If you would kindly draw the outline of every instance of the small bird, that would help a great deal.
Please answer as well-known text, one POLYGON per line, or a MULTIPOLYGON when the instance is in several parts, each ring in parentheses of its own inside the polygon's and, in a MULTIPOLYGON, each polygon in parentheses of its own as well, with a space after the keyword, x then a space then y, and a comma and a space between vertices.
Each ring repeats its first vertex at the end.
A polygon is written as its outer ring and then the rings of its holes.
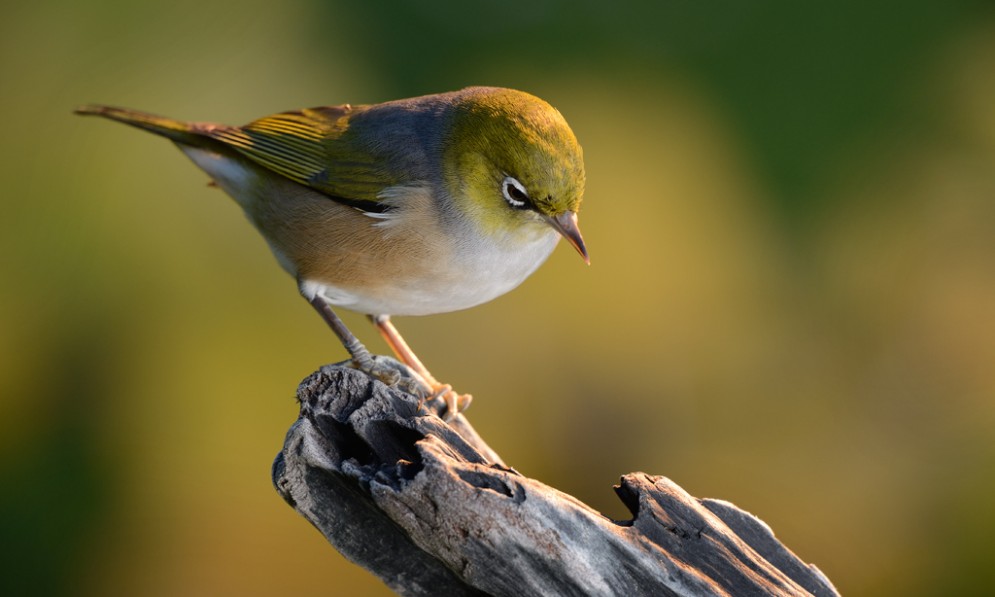
POLYGON ((457 395, 449 385, 436 381, 389 321, 392 315, 425 315, 459 310, 485 303, 517 287, 547 259, 562 236, 590 263, 576 217, 584 193, 585 175, 581 146, 562 115, 548 103, 528 93, 505 88, 475 87, 371 105, 340 105, 285 112, 262 118, 243 126, 185 122, 117 107, 90 105, 77 108, 77 114, 102 116, 169 138, 224 191, 237 202, 268 243, 279 264, 297 281, 299 290, 339 338, 357 368, 393 384, 398 374, 377 361, 331 309, 340 307, 368 315, 399 359, 413 371, 432 397, 444 399, 450 417, 468 406, 470 397, 457 395))

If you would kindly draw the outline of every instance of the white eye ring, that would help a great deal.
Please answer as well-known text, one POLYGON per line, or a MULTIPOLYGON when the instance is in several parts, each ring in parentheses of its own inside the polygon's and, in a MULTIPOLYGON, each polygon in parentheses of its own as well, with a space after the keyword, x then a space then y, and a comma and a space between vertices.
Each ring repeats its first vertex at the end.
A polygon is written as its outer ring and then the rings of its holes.
POLYGON ((525 208, 529 197, 527 192, 523 185, 518 180, 511 176, 506 176, 502 182, 501 186, 503 195, 506 201, 514 208, 525 208))

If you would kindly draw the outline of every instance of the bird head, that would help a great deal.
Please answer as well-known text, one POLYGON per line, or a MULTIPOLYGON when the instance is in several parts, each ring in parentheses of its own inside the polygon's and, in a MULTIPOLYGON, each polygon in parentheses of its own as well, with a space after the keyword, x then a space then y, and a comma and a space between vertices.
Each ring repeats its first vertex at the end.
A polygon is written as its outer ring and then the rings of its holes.
POLYGON ((582 150, 572 131, 560 113, 545 101, 524 92, 497 88, 470 88, 460 93, 453 103, 442 148, 442 173, 444 183, 457 208, 486 234, 510 236, 532 234, 539 228, 554 228, 589 262, 587 252, 577 222, 577 213, 584 193, 585 177, 582 150))

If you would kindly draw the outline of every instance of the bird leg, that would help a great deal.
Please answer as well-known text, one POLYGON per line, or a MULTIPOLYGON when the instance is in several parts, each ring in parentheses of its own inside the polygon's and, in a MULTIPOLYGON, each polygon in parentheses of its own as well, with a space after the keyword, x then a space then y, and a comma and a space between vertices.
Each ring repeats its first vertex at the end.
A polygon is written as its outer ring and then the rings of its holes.
POLYGON ((468 394, 457 394, 449 384, 444 384, 437 381, 411 349, 392 323, 388 315, 370 315, 369 318, 377 328, 398 359, 410 368, 427 383, 433 392, 431 398, 433 400, 441 398, 445 401, 447 408, 446 418, 450 419, 468 407, 472 400, 472 396, 468 394))
MULTIPOLYGON (((332 309, 330 305, 319 295, 307 299, 336 335, 344 347, 349 353, 353 363, 358 370, 365 372, 392 386, 397 384, 400 380, 401 376, 399 372, 376 362, 372 354, 345 325, 332 309)), ((429 384, 424 384, 430 388, 429 384)))
POLYGON ((345 325, 326 302, 318 295, 308 301, 315 308, 339 339, 359 369, 368 370, 373 367, 373 359, 371 353, 345 325))

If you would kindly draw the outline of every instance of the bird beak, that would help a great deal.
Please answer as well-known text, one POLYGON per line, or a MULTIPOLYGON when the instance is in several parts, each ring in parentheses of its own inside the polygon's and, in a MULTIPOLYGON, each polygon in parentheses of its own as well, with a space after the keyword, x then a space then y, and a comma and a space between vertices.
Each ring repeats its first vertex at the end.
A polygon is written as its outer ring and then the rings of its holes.
POLYGON ((590 265, 590 261, 578 224, 577 214, 572 211, 568 211, 556 216, 546 216, 547 222, 565 238, 578 252, 584 259, 586 264, 590 265))

